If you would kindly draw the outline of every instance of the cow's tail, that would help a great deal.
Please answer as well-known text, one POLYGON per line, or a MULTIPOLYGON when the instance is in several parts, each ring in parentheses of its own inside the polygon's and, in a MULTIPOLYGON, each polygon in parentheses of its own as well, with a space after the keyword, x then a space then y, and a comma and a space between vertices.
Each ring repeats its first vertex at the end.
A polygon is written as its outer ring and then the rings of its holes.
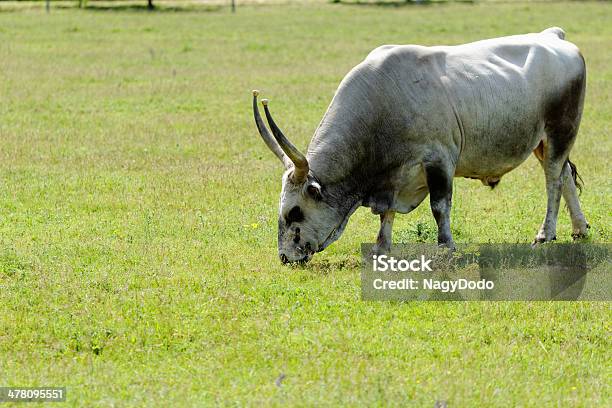
POLYGON ((582 189, 584 183, 582 178, 578 172, 576 165, 568 159, 567 160, 567 164, 569 165, 571 173, 572 178, 576 186, 580 193, 582 193, 582 189))

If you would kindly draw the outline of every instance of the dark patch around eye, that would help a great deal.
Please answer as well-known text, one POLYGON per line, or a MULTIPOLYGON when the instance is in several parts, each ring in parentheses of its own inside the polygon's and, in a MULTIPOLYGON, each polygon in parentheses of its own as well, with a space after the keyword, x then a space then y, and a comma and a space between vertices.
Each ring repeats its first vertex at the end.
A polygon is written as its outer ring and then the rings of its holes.
POLYGON ((304 216, 299 206, 294 206, 287 215, 286 218, 287 225, 289 225, 294 222, 299 222, 303 221, 304 217, 304 216))
POLYGON ((314 199, 318 201, 319 200, 321 200, 321 196, 318 188, 317 188, 313 186, 308 186, 307 191, 310 196, 314 199))

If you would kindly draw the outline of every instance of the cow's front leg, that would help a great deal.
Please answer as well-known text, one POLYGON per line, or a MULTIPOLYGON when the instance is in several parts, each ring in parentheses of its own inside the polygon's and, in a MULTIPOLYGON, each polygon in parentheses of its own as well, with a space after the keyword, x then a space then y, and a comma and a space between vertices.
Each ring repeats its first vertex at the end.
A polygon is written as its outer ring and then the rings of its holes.
POLYGON ((444 166, 442 162, 434 162, 432 163, 425 163, 425 169, 427 184, 430 196, 430 206, 438 227, 438 244, 453 249, 455 248, 450 227, 450 214, 452 198, 452 187, 453 171, 444 166))
POLYGON ((392 241, 392 228, 395 212, 393 211, 386 211, 380 215, 381 224, 376 243, 372 249, 373 254, 379 255, 384 254, 389 252, 391 247, 392 241))

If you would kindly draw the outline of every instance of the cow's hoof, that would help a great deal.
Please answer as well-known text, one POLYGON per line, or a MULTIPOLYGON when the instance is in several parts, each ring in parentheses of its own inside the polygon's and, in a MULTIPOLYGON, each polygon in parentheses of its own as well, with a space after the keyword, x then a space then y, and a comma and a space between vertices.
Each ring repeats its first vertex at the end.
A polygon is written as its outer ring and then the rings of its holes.
POLYGON ((588 230, 591 228, 589 224, 587 222, 585 227, 584 230, 573 232, 571 235, 574 241, 587 238, 588 236, 588 230))
POLYGON ((438 244, 438 248, 446 248, 450 250, 451 251, 455 251, 456 249, 456 247, 453 241, 448 241, 450 242, 439 242, 438 244))
POLYGON ((374 244, 370 252, 370 257, 375 256, 385 255, 389 254, 390 250, 390 245, 382 245, 374 244))
POLYGON ((575 232, 577 233, 572 233, 571 236, 574 241, 580 240, 588 238, 588 233, 586 232, 575 232))
POLYGON ((556 240, 556 236, 551 237, 553 238, 548 239, 545 237, 538 235, 534 240, 531 245, 532 248, 535 248, 537 245, 545 243, 554 241, 556 240))

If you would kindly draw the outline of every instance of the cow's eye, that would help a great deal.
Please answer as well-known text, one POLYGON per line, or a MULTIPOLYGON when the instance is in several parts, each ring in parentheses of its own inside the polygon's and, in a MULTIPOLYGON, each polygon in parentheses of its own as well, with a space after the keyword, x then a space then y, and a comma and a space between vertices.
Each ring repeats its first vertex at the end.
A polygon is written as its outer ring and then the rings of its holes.
POLYGON ((312 184, 307 187, 307 191, 310 196, 311 197, 315 200, 319 201, 322 199, 321 192, 320 188, 318 184, 312 184))
POLYGON ((288 225, 294 222, 299 222, 303 221, 304 217, 304 216, 300 208, 301 207, 295 206, 289 212, 286 217, 286 221, 288 225))

